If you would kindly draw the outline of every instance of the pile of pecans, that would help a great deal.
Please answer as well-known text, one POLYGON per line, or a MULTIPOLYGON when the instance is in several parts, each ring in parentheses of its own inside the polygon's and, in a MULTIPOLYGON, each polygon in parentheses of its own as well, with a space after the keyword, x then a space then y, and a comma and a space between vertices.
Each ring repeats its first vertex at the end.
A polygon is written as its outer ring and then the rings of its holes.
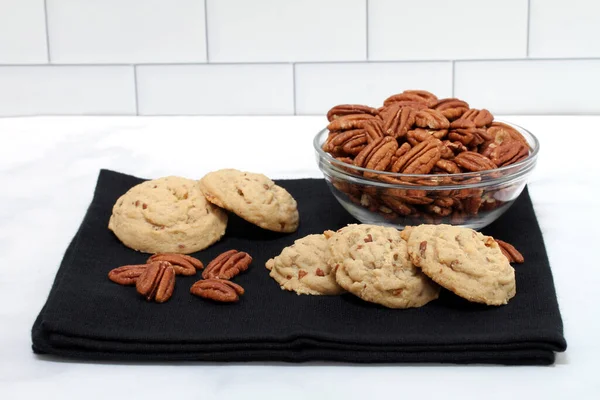
POLYGON ((373 211, 380 212, 388 219, 411 216, 418 223, 422 218, 428 223, 447 222, 460 225, 468 215, 477 215, 481 210, 488 211, 501 206, 503 202, 495 199, 492 193, 479 189, 459 189, 450 191, 434 190, 422 190, 422 186, 434 186, 478 183, 482 178, 476 174, 464 178, 454 177, 450 174, 485 172, 513 164, 526 158, 530 153, 530 147, 526 140, 517 130, 506 124, 494 121, 493 115, 487 110, 472 109, 465 101, 454 98, 440 99, 430 92, 419 90, 408 90, 385 99, 383 107, 375 108, 363 105, 337 105, 327 113, 329 135, 322 148, 338 160, 349 165, 345 172, 388 183, 417 186, 414 190, 389 189, 381 191, 371 187, 355 185, 335 179, 333 183, 336 188, 348 195, 351 201, 373 211), (432 179, 420 179, 383 174, 377 171, 406 174, 432 174, 432 179), (361 171, 351 167, 367 168, 371 171, 361 171))
POLYGON ((197 271, 204 269, 202 273, 202 279, 194 283, 190 289, 190 294, 219 302, 237 302, 239 298, 245 291, 241 286, 229 280, 248 269, 252 261, 252 257, 248 253, 231 250, 223 253, 210 262, 205 269, 203 263, 199 260, 188 255, 172 253, 165 253, 155 254, 149 257, 145 264, 125 265, 111 270, 108 275, 109 280, 124 286, 135 286, 138 293, 151 302, 164 303, 170 299, 174 291, 176 275, 191 276, 195 275, 197 271))

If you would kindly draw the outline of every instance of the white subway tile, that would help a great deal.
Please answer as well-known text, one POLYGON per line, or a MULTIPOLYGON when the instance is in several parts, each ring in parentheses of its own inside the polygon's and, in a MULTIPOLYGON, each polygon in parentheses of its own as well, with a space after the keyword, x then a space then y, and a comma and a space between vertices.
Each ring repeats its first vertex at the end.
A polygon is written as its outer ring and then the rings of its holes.
POLYGON ((500 58, 521 57, 526 55, 527 37, 527 0, 419 0, 369 0, 369 60, 396 60, 411 59, 416 60, 482 58, 500 58))
POLYGON ((43 63, 47 62, 46 33, 45 27, 44 4, 44 0, 0 0, 0 64, 10 64, 43 63))
POLYGON ((267 62, 290 61, 353 61, 366 59, 366 0, 298 0, 288 1, 266 0, 207 0, 207 8, 209 52, 209 60, 219 62, 267 62))
POLYGON ((111 0, 93 1, 71 0, 47 0, 51 61, 57 63, 121 63, 182 62, 206 62, 204 4, 202 0, 111 0))
POLYGON ((133 67, 121 66, 0 66, 0 115, 8 116, 21 115, 68 115, 91 114, 135 114, 135 93, 133 67))
POLYGON ((365 104, 378 108, 388 96, 409 89, 421 89, 430 91, 439 97, 447 97, 452 95, 452 66, 450 62, 405 62, 398 63, 296 64, 296 107, 297 114, 324 114, 333 106, 339 104, 365 104))
POLYGON ((184 114, 217 115, 253 114, 263 115, 274 114, 293 114, 293 77, 292 66, 288 64, 252 64, 248 65, 238 64, 214 64, 210 65, 137 66, 137 76, 139 113, 143 115, 171 115, 184 114))
POLYGON ((600 2, 596 0, 531 0, 529 55, 535 57, 600 57, 600 2))
POLYGON ((457 62, 455 66, 455 96, 463 99, 476 108, 486 108, 495 113, 506 114, 571 114, 600 113, 600 102, 597 97, 600 92, 600 80, 597 75, 600 70, 600 60, 528 60, 524 61, 493 61, 457 62))

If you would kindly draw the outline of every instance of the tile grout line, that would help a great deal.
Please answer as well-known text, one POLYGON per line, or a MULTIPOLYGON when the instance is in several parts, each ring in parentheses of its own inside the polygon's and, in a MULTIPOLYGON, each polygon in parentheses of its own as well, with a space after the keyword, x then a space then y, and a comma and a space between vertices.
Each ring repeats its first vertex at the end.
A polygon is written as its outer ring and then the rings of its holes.
POLYGON ((135 102, 136 112, 136 116, 139 116, 139 99, 138 88, 137 69, 137 65, 133 65, 134 88, 135 90, 135 102))
POLYGON ((205 32, 205 49, 206 63, 209 63, 209 58, 208 37, 208 24, 207 5, 207 1, 209 0, 204 0, 204 20, 205 24, 204 28, 205 32))
POLYGON ((452 97, 455 97, 455 76, 456 62, 454 59, 452 62, 452 97))
POLYGON ((46 42, 46 46, 47 60, 48 64, 51 64, 50 51, 50 47, 49 30, 48 21, 47 4, 47 0, 44 0, 44 10, 45 26, 46 42))
POLYGON ((293 92, 293 115, 297 115, 296 98, 296 63, 292 63, 293 92))
POLYGON ((527 0, 527 21, 526 42, 526 58, 529 58, 529 51, 530 31, 531 10, 531 0, 527 0))
POLYGON ((366 6, 366 60, 369 60, 369 0, 365 0, 366 6))

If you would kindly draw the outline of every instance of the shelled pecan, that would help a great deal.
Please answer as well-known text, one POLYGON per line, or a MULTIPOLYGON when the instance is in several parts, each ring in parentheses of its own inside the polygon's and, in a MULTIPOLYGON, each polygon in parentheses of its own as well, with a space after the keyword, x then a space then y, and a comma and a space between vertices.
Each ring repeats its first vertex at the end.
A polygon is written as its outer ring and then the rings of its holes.
POLYGON ((121 285, 134 285, 139 277, 147 268, 147 264, 142 264, 138 265, 127 265, 116 268, 112 270, 107 274, 110 280, 121 285))
POLYGON ((147 263, 151 263, 155 261, 166 261, 172 264, 176 274, 181 275, 190 276, 196 274, 196 269, 203 269, 204 267, 201 261, 191 256, 173 253, 158 253, 160 254, 155 254, 148 258, 147 263))
POLYGON ((138 278, 136 282, 136 288, 137 292, 144 296, 149 301, 154 301, 158 303, 162 303, 169 300, 173 292, 175 284, 175 271, 172 265, 166 261, 156 261, 149 264, 146 269, 138 278))
POLYGON ((200 280, 193 284, 190 289, 190 293, 196 296, 220 302, 236 302, 239 300, 239 296, 244 294, 244 289, 239 285, 227 280, 211 278, 200 280))
POLYGON ((242 272, 247 270, 252 261, 252 257, 248 253, 235 250, 230 250, 223 253, 211 261, 201 275, 205 279, 211 279, 211 278, 228 280, 242 272))

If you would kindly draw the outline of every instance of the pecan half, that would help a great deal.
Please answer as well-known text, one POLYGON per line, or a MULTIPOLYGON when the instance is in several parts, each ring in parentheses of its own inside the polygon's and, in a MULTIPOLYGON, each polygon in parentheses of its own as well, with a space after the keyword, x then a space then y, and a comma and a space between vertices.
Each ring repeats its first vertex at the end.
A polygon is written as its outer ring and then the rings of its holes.
POLYGON ((170 299, 174 289, 175 283, 175 271, 172 265, 166 261, 157 261, 150 264, 149 263, 147 268, 137 280, 136 285, 137 292, 145 297, 149 301, 155 301, 158 303, 163 303, 170 299))
POLYGON ((201 275, 205 279, 209 279, 213 278, 218 279, 223 279, 227 280, 232 278, 242 272, 247 270, 252 261, 252 257, 248 253, 235 250, 230 250, 223 253, 211 261, 201 275))
POLYGON ((408 90, 401 93, 393 95, 387 98, 384 102, 384 106, 397 102, 404 101, 409 101, 413 102, 422 103, 429 107, 430 107, 437 103, 438 100, 436 96, 429 92, 425 91, 412 90, 408 90))
POLYGON ((431 213, 436 214, 442 216, 447 216, 451 214, 452 212, 452 208, 448 207, 443 207, 435 204, 431 204, 426 206, 426 210, 431 213))
POLYGON ((475 124, 475 126, 479 128, 484 127, 490 125, 493 121, 493 115, 486 109, 476 110, 478 109, 470 109, 464 113, 460 118, 471 121, 475 124))
POLYGON ((215 279, 204 279, 196 282, 190 287, 190 294, 200 297, 213 300, 219 302, 236 302, 239 300, 239 296, 244 294, 244 289, 239 285, 227 280, 215 279))
POLYGON ((453 174, 461 173, 460 169, 456 163, 452 161, 444 159, 441 159, 436 162, 435 166, 446 173, 453 174))
POLYGON ((393 137, 387 136, 378 138, 368 144, 354 159, 354 165, 365 168, 381 170, 385 170, 388 166, 392 157, 398 148, 398 143, 393 137))
POLYGON ((329 136, 323 148, 323 150, 339 156, 344 155, 355 155, 367 145, 367 138, 364 129, 353 129, 340 132, 333 135, 329 136))
POLYGON ((470 129, 456 129, 449 131, 448 136, 450 140, 462 143, 465 146, 469 145, 473 141, 474 137, 474 132, 470 129))
POLYGON ((364 127, 365 122, 371 119, 376 119, 372 115, 366 114, 355 114, 351 115, 347 115, 342 117, 337 118, 332 121, 326 126, 329 131, 342 131, 352 129, 359 129, 364 127))
POLYGON ((112 281, 121 285, 134 285, 139 277, 147 268, 147 264, 143 264, 139 265, 127 265, 116 268, 112 270, 108 273, 108 278, 112 281))
POLYGON ((444 129, 445 130, 436 130, 417 128, 407 132, 406 136, 409 143, 413 146, 415 146, 421 142, 432 138, 441 139, 446 136, 448 131, 444 129))
POLYGON ((436 110, 441 112, 447 119, 451 121, 460 118, 465 112, 469 110, 469 104, 461 100, 454 98, 447 98, 438 101, 432 108, 436 110))
POLYGON ((482 203, 482 198, 479 196, 471 196, 462 200, 463 208, 469 215, 477 215, 480 207, 482 203))
POLYGON ((190 276, 195 274, 197 269, 203 269, 204 267, 201 261, 193 257, 186 255, 171 253, 158 253, 160 254, 155 254, 148 258, 147 263, 150 263, 156 261, 166 261, 170 263, 173 267, 177 275, 181 275, 190 276))
POLYGON ((397 149, 391 159, 389 167, 390 167, 396 162, 398 158, 402 157, 405 154, 411 149, 411 145, 410 144, 405 142, 397 149))
POLYGON ((388 206, 391 210, 398 214, 405 216, 409 215, 415 212, 415 208, 396 197, 383 195, 381 198, 382 202, 388 206))
POLYGON ((415 126, 423 128, 440 129, 448 129, 450 125, 449 121, 441 112, 431 109, 423 109, 425 110, 420 110, 415 113, 415 126))
POLYGON ((490 160, 494 162, 497 166, 504 166, 512 164, 522 160, 529 155, 529 148, 524 145, 519 141, 515 140, 509 140, 511 141, 506 141, 500 145, 492 149, 489 155, 490 160))
POLYGON ((491 160, 484 156, 478 153, 471 151, 466 151, 461 153, 454 158, 454 162, 461 167, 469 171, 474 172, 482 171, 487 170, 495 169, 498 167, 491 160))
POLYGON ((369 121, 365 121, 363 125, 368 141, 369 142, 377 139, 384 136, 385 134, 383 130, 383 125, 381 119, 374 119, 369 121))
POLYGON ((444 140, 443 143, 444 146, 451 150, 454 154, 458 154, 464 151, 468 151, 467 147, 460 142, 458 141, 454 142, 449 140, 444 140))
POLYGON ((409 174, 425 174, 429 173, 438 160, 441 158, 441 153, 439 147, 442 143, 436 139, 432 139, 420 143, 398 159, 391 167, 391 172, 401 172, 409 174))
POLYGON ((474 122, 465 118, 461 117, 461 118, 455 120, 450 123, 450 128, 453 129, 465 129, 474 128, 476 127, 474 122))
POLYGON ((406 135, 407 131, 411 128, 415 121, 415 111, 409 107, 402 107, 393 103, 387 112, 383 115, 383 130, 385 134, 396 138, 400 138, 406 135))
POLYGON ((335 119, 346 115, 359 114, 369 114, 375 116, 378 114, 376 109, 368 106, 362 105, 343 104, 335 106, 328 111, 327 116, 328 120, 331 121, 335 119))
POLYGON ((495 239, 499 246, 502 252, 510 263, 524 263, 524 258, 522 255, 515 247, 508 243, 498 239, 495 239))

